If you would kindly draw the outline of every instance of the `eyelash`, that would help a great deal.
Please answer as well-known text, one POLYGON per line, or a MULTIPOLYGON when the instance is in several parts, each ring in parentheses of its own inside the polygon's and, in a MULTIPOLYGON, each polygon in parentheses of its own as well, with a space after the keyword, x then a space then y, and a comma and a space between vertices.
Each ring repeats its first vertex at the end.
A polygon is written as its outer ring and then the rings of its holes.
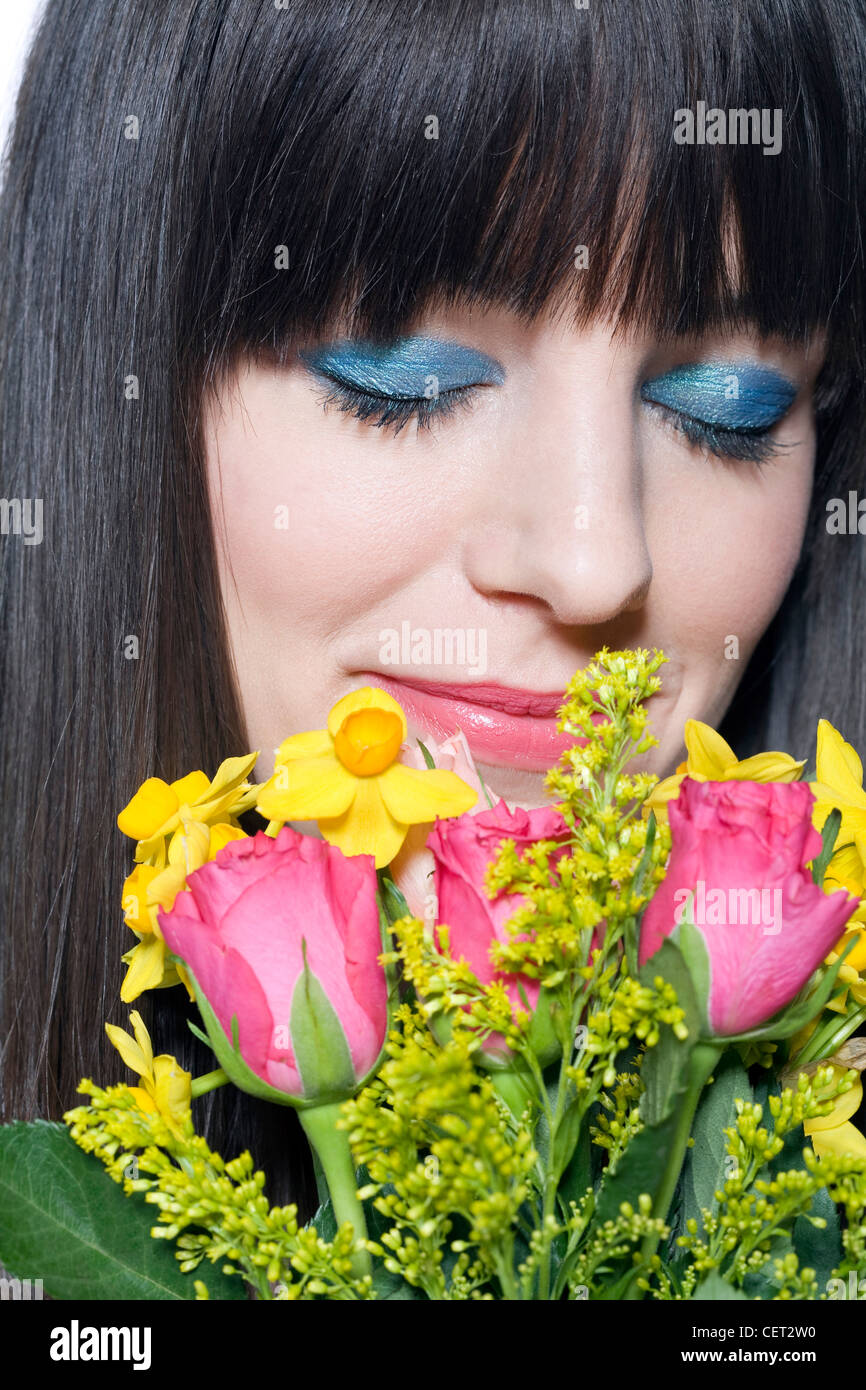
POLYGON ((662 414, 673 428, 682 433, 691 445, 702 448, 717 458, 765 464, 784 447, 771 437, 772 425, 765 429, 739 430, 709 425, 690 416, 654 402, 646 402, 662 414))
MULTIPOLYGON (((327 383, 320 395, 323 408, 333 406, 361 421, 398 433, 414 418, 419 429, 431 427, 433 421, 447 418, 456 408, 466 406, 480 388, 474 384, 441 392, 438 397, 400 398, 377 395, 329 377, 327 383)), ((735 430, 706 424, 694 418, 653 402, 649 402, 693 446, 704 448, 715 457, 764 464, 782 447, 770 437, 770 430, 735 430)))
POLYGON ((320 395, 321 403, 326 409, 332 405, 360 420, 380 428, 391 429, 396 434, 415 417, 419 429, 431 427, 434 419, 444 419, 460 406, 465 406, 480 388, 474 384, 441 392, 437 397, 401 398, 376 395, 332 378, 328 378, 328 383, 320 395))

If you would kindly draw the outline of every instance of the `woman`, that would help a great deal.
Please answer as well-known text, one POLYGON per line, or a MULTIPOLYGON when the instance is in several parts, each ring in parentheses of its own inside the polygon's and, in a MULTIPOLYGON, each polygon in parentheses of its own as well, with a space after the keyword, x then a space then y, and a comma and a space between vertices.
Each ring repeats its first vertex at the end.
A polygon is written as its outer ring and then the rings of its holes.
MULTIPOLYGON (((393 690, 428 738, 463 728, 494 791, 527 805, 541 803, 557 694, 599 646, 660 645, 671 657, 655 710, 652 770, 664 775, 679 761, 685 717, 720 725, 740 755, 777 746, 807 757, 817 716, 834 719, 856 745, 865 739, 860 538, 827 531, 827 506, 860 484, 864 430, 863 184, 866 20, 860 0, 752 0, 747 4, 440 0, 405 8, 374 0, 219 0, 57 0, 37 35, 20 97, 3 198, 2 477, 6 499, 44 500, 43 543, 4 534, 0 655, 3 718, 3 1117, 61 1114, 81 1076, 119 1077, 101 1022, 126 1022, 116 997, 128 940, 118 902, 131 851, 114 818, 146 775, 174 778, 256 747, 262 781, 285 734, 322 726, 329 706, 347 689, 372 682, 393 690)), ((209 1097, 205 1129, 225 1152, 248 1146, 280 1195, 311 1205, 313 1188, 294 1121, 230 1089, 209 1097)), ((200 1072, 210 1059, 188 1031, 182 990, 140 1000, 158 1046, 200 1072)))

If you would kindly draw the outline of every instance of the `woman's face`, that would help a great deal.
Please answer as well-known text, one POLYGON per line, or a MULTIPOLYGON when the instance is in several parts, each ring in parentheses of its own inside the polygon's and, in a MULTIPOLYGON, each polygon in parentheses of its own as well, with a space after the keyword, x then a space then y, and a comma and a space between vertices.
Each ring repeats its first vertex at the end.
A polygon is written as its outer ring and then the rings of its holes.
POLYGON ((651 728, 660 742, 642 764, 663 776, 682 758, 684 720, 690 716, 718 726, 752 651, 783 597, 801 548, 811 489, 814 443, 811 396, 821 353, 738 335, 665 345, 603 325, 579 332, 551 315, 528 327, 505 309, 466 308, 428 315, 387 351, 337 336, 311 344, 288 367, 242 364, 205 403, 206 453, 223 595, 250 745, 261 750, 257 777, 270 775, 277 744, 290 733, 323 727, 330 706, 349 690, 370 683, 387 689, 404 705, 412 736, 439 741, 462 728, 491 791, 527 806, 544 804, 543 773, 559 754, 554 715, 569 677, 602 647, 660 647, 667 655, 662 691, 649 704, 651 728))

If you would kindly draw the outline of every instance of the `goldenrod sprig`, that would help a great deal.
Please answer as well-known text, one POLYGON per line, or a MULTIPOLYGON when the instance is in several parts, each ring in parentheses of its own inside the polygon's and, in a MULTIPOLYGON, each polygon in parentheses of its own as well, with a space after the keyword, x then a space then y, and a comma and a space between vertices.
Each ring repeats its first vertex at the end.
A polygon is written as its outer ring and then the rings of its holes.
MULTIPOLYGON (((159 1112, 143 1110, 132 1088, 123 1085, 102 1089, 85 1079, 78 1088, 90 1101, 64 1115, 76 1144, 101 1159, 108 1173, 129 1195, 140 1191, 158 1210, 153 1237, 178 1241, 176 1255, 184 1272, 194 1272, 204 1259, 221 1266, 224 1273, 242 1275, 262 1299, 368 1299, 375 1296, 371 1278, 356 1279, 351 1273, 356 1244, 350 1224, 344 1225, 330 1243, 321 1239, 315 1229, 299 1226, 296 1206, 271 1207, 263 1193, 264 1174, 255 1170, 248 1152, 227 1163, 195 1132, 188 1112, 182 1125, 170 1126, 159 1112)), ((197 1280, 198 1297, 208 1297, 206 1285, 197 1280)))
MULTIPOLYGON (((687 1222, 687 1234, 678 1238, 678 1245, 689 1253, 691 1271, 699 1278, 716 1269, 734 1286, 742 1286, 747 1276, 772 1267, 778 1282, 777 1299, 821 1297, 812 1269, 800 1267, 795 1255, 775 1256, 774 1241, 790 1235, 795 1220, 801 1216, 820 1229, 825 1225, 823 1218, 810 1214, 814 1197, 823 1188, 846 1212, 848 1227, 842 1236, 847 1259, 834 1274, 847 1273, 863 1257, 866 1228, 862 1222, 866 1203, 866 1171, 861 1158, 837 1155, 817 1157, 807 1147, 803 1152, 804 1168, 773 1173, 769 1167, 782 1151, 786 1136, 807 1120, 827 1113, 837 1095, 853 1084, 853 1072, 834 1082, 832 1069, 822 1067, 812 1077, 801 1073, 796 1086, 768 1098, 771 1126, 763 1125, 764 1109, 760 1104, 736 1101, 737 1123, 726 1130, 728 1157, 734 1160, 733 1170, 715 1196, 719 1210, 703 1209, 701 1225, 694 1217, 687 1222)), ((637 1282, 658 1297, 670 1297, 669 1284, 645 1279, 637 1282)))

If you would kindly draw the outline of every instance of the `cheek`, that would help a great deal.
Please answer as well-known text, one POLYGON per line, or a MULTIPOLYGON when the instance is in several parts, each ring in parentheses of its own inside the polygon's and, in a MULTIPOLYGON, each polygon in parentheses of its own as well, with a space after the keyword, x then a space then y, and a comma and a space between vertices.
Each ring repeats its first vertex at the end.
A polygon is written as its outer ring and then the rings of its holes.
POLYGON ((418 514, 420 502, 411 464, 382 449, 383 439, 356 421, 326 416, 307 388, 292 379, 258 372, 241 380, 242 401, 224 399, 220 413, 212 408, 206 416, 206 442, 210 496, 224 574, 237 589, 246 616, 271 615, 279 604, 290 603, 293 622, 305 620, 337 625, 376 602, 417 566, 417 535, 430 539, 430 519, 418 514), (372 563, 375 553, 387 554, 387 564, 372 563))
POLYGON ((809 506, 811 487, 811 450, 803 447, 758 470, 752 465, 709 463, 681 482, 676 501, 664 508, 657 570, 657 597, 663 601, 678 642, 718 660, 727 637, 737 636, 743 659, 750 654, 780 604, 799 558, 809 506))

